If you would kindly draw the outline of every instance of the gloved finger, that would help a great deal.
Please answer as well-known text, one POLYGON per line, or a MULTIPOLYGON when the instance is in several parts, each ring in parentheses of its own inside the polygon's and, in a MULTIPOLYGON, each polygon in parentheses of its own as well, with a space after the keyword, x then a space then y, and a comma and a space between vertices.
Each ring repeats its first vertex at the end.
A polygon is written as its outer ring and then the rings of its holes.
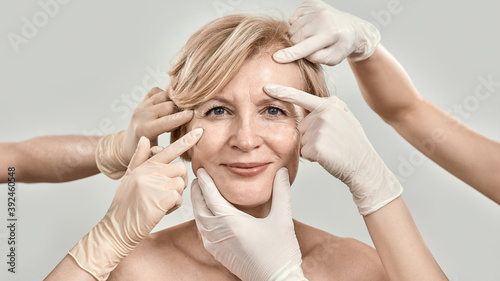
POLYGON ((142 136, 139 141, 135 152, 132 157, 128 167, 128 171, 132 171, 137 167, 143 163, 149 158, 150 154, 150 141, 146 137, 142 136))
POLYGON ((201 189, 203 196, 208 207, 214 215, 225 213, 231 209, 238 210, 233 206, 221 195, 214 182, 208 173, 202 168, 197 170, 198 183, 201 189))
POLYGON ((309 111, 313 111, 325 102, 324 99, 325 99, 291 87, 287 87, 275 84, 266 84, 264 87, 265 92, 272 97, 288 102, 295 104, 309 111))
POLYGON ((291 25, 293 24, 303 16, 310 13, 314 10, 313 8, 317 3, 319 1, 315 0, 308 0, 304 2, 294 11, 289 19, 289 24, 291 25))
POLYGON ((151 154, 149 155, 153 156, 161 152, 164 148, 160 146, 153 146, 152 148, 151 146, 151 150, 150 148, 151 154))
POLYGON ((147 161, 162 163, 166 164, 171 162, 182 154, 196 144, 201 137, 203 133, 203 128, 198 128, 191 131, 173 143, 168 146, 159 153, 152 157, 147 161))
POLYGON ((304 122, 299 123, 299 131, 301 135, 300 139, 301 145, 305 145, 309 140, 312 136, 313 139, 317 137, 317 132, 319 129, 318 127, 313 125, 314 124, 316 120, 315 119, 317 118, 311 118, 310 120, 306 120, 306 119, 303 120, 304 122))
POLYGON ((342 44, 338 41, 337 43, 321 50, 318 50, 305 58, 314 63, 321 63, 325 64, 329 66, 333 66, 338 64, 342 62, 352 52, 346 44, 342 44))
POLYGON ((316 19, 316 13, 303 10, 298 18, 292 23, 290 23, 290 27, 288 31, 289 36, 291 37, 297 32, 303 28, 306 24, 308 24, 316 19))
POLYGON ((165 198, 160 203, 163 208, 167 210, 166 211, 165 214, 169 214, 176 210, 181 206, 183 202, 182 195, 178 193, 172 193, 172 196, 169 196, 165 198))
POLYGON ((158 87, 154 87, 152 88, 151 88, 145 96, 143 100, 144 101, 145 101, 154 95, 160 92, 164 91, 164 90, 158 87))
POLYGON ((158 170, 158 172, 162 177, 166 177, 172 179, 177 178, 182 181, 182 187, 178 187, 178 188, 177 192, 182 193, 185 188, 186 186, 187 188, 188 177, 186 165, 184 162, 180 161, 176 161, 169 164, 165 164, 160 166, 158 170))
POLYGON ((308 56, 313 53, 326 47, 324 42, 322 41, 320 36, 313 36, 296 43, 294 46, 283 49, 278 51, 273 54, 273 58, 276 62, 283 63, 288 63, 308 56))
POLYGON ((152 108, 150 110, 155 113, 156 117, 157 118, 158 118, 176 113, 177 112, 177 108, 173 102, 171 101, 167 101, 165 102, 161 102, 152 106, 152 108))
POLYGON ((147 134, 147 137, 151 139, 155 139, 160 135, 167 132, 170 132, 182 125, 186 124, 192 119, 193 115, 193 110, 184 111, 173 114, 156 119, 143 124, 144 130, 147 134))
POLYGON ((167 98, 168 96, 167 92, 163 91, 162 91, 150 97, 146 102, 147 105, 155 105, 169 100, 167 98))
POLYGON ((184 111, 162 117, 153 121, 151 124, 151 129, 154 129, 154 133, 159 135, 166 132, 170 132, 176 128, 189 122, 193 117, 194 113, 193 109, 184 111))
POLYGON ((281 219, 284 216, 291 218, 291 193, 289 177, 288 169, 284 167, 278 170, 275 176, 273 184, 273 190, 271 210, 269 216, 276 216, 281 219))
POLYGON ((213 214, 208 207, 203 196, 202 192, 198 183, 198 179, 194 179, 191 186, 191 200, 193 208, 195 218, 197 221, 197 223, 201 222, 202 224, 203 222, 204 221, 199 218, 206 217, 211 217, 214 215, 213 214))

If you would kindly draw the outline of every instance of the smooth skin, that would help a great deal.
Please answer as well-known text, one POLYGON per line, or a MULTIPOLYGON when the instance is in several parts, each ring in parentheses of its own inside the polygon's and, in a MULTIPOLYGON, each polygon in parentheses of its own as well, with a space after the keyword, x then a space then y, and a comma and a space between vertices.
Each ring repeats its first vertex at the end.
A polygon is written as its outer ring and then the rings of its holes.
MULTIPOLYGON (((95 159, 95 153, 97 145, 101 137, 97 136, 62 135, 60 136, 44 136, 31 139, 22 142, 0 143, 0 172, 0 184, 8 181, 9 176, 7 172, 8 167, 15 167, 15 181, 28 183, 39 182, 67 182, 91 176, 99 173, 95 159)), ((157 137, 163 133, 171 131, 177 127, 190 121, 193 114, 178 113, 173 102, 167 100, 167 93, 159 88, 155 87, 148 92, 142 101, 134 111, 128 128, 124 132, 122 140, 117 150, 123 154, 123 158, 128 162, 132 157, 140 137, 144 136, 151 140, 152 145, 157 145, 157 137)))
MULTIPOLYGON (((223 197, 245 215, 260 218, 267 217, 271 209, 273 182, 277 171, 284 166, 288 168, 291 182, 296 175, 299 156, 300 145, 297 130, 297 115, 292 114, 295 107, 291 104, 272 98, 264 92, 263 86, 268 83, 281 83, 288 86, 301 87, 299 67, 293 64, 282 65, 274 62, 269 54, 264 52, 260 56, 250 59, 244 63, 239 71, 221 92, 195 110, 195 117, 187 127, 200 127, 204 129, 203 138, 189 151, 193 169, 204 168, 210 175, 223 197), (270 163, 264 172, 250 177, 228 173, 226 166, 233 162, 246 163, 259 162, 270 163), (232 182, 225 181, 224 177, 231 177, 232 182)), ((110 276, 110 280, 239 280, 229 269, 215 259, 205 248, 200 234, 194 220, 152 234, 141 242, 131 254, 122 260, 110 276)), ((375 249, 355 239, 338 237, 294 220, 293 227, 302 256, 302 267, 305 277, 311 280, 388 280, 375 249)))

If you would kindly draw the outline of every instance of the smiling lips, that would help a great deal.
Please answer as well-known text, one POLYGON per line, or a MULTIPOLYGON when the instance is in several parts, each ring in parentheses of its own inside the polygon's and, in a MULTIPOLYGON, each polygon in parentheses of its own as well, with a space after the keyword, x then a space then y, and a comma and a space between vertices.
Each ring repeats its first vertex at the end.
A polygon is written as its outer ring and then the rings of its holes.
POLYGON ((233 163, 223 164, 224 167, 231 172, 239 176, 248 177, 256 176, 257 175, 265 171, 267 167, 268 167, 270 163, 268 162, 257 162, 241 163, 237 162, 239 163, 233 163))

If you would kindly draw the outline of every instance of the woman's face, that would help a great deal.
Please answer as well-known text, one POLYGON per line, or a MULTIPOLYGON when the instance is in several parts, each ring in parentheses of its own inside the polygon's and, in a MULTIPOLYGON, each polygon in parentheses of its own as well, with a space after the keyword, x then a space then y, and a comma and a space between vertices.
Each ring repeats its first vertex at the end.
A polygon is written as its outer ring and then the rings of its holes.
POLYGON ((299 67, 294 64, 279 64, 273 61, 270 55, 264 54, 246 61, 235 77, 218 93, 210 100, 206 101, 196 109, 194 118, 188 125, 188 131, 200 127, 205 130, 201 139, 188 153, 191 158, 194 174, 201 166, 209 173, 223 197, 241 210, 257 217, 265 217, 269 213, 273 182, 276 172, 282 167, 287 167, 292 183, 297 173, 299 158, 299 134, 297 130, 297 124, 302 115, 302 110, 296 106, 270 97, 262 89, 268 82, 301 89, 302 83, 299 67))

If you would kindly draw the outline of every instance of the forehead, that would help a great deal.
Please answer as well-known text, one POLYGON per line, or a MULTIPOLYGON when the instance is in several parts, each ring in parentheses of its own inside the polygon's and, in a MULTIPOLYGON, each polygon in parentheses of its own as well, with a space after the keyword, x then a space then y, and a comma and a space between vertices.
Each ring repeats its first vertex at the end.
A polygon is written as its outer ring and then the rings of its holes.
POLYGON ((274 61, 270 54, 262 54, 247 60, 246 60, 238 72, 230 82, 215 96, 223 97, 226 99, 231 100, 246 93, 249 97, 259 97, 270 98, 263 90, 264 85, 271 83, 278 84, 299 89, 303 88, 303 82, 299 67, 296 63, 279 64, 274 61))

